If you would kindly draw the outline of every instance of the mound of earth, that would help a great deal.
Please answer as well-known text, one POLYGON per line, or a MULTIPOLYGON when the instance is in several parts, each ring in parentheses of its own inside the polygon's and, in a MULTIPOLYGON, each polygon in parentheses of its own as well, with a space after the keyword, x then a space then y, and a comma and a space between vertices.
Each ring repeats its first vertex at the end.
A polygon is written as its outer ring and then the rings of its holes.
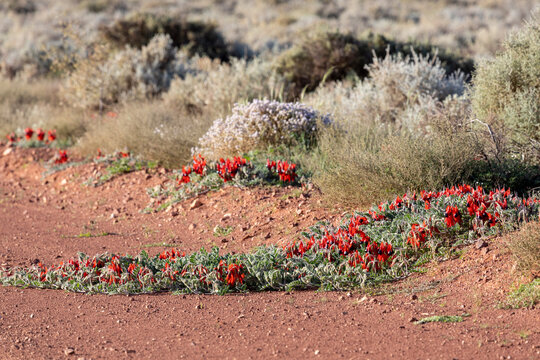
MULTIPOLYGON (((540 316, 536 309, 503 309, 499 306, 509 292, 520 280, 512 270, 512 261, 501 237, 465 248, 461 257, 426 265, 425 270, 400 281, 375 288, 344 293, 307 291, 288 293, 269 292, 215 296, 162 294, 130 296, 87 295, 48 290, 1 287, 0 334, 0 358, 154 358, 271 358, 353 358, 386 359, 390 358, 495 359, 503 358, 528 359, 540 357, 540 316), (460 316, 461 322, 417 324, 417 320, 438 315, 460 316)), ((288 187, 240 188, 230 187, 179 203, 163 212, 145 214, 140 212, 150 201, 145 189, 169 181, 169 173, 164 169, 138 171, 115 178, 101 186, 90 187, 83 184, 87 179, 103 170, 104 165, 87 163, 45 176, 43 164, 54 155, 52 150, 13 148, 0 158, 0 267, 26 266, 40 262, 50 264, 73 258, 79 251, 92 255, 103 252, 136 254, 144 249, 152 255, 174 246, 187 252, 218 246, 224 251, 241 252, 262 244, 278 244, 295 238, 302 229, 323 219, 336 223, 344 209, 325 207, 317 190, 288 187)))

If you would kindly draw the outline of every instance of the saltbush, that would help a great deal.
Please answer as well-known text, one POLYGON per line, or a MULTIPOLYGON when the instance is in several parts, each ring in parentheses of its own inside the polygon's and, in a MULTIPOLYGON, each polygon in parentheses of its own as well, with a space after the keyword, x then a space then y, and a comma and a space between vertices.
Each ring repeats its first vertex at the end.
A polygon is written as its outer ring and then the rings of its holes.
POLYGON ((173 45, 172 41, 168 35, 157 35, 150 42, 140 50, 130 48, 114 53, 108 58, 103 59, 89 58, 78 63, 74 71, 68 78, 64 88, 64 93, 67 99, 74 105, 87 108, 99 108, 125 100, 140 98, 151 98, 168 89, 172 80, 176 77, 185 75, 188 70, 187 61, 173 45))
POLYGON ((193 73, 189 73, 183 78, 177 78, 172 81, 170 90, 162 96, 167 106, 179 107, 195 113, 205 112, 214 118, 226 116, 231 110, 234 104, 238 102, 248 102, 258 98, 265 98, 274 99, 282 96, 287 97, 285 80, 273 71, 271 63, 258 58, 248 61, 244 59, 233 59, 228 63, 220 63, 215 60, 211 61, 207 58, 202 58, 194 61, 193 65, 197 71, 193 73))
POLYGON ((478 119, 492 126, 494 131, 499 130, 499 135, 506 137, 512 151, 538 163, 540 159, 540 19, 537 14, 520 30, 510 35, 504 43, 504 50, 492 60, 487 60, 480 63, 473 80, 474 86, 472 101, 474 112, 478 119))
POLYGON ((269 146, 284 145, 294 145, 300 142, 308 144, 315 140, 321 124, 330 124, 331 120, 328 116, 322 116, 310 107, 299 103, 281 103, 277 101, 263 100, 255 100, 247 104, 236 104, 232 110, 232 115, 222 119, 217 119, 208 131, 199 141, 199 147, 193 150, 205 154, 210 158, 218 158, 222 156, 236 155, 259 149, 265 149, 269 146))
POLYGON ((220 59, 225 61, 229 59, 227 45, 223 37, 214 24, 195 21, 188 21, 182 17, 178 16, 174 16, 160 15, 148 13, 135 13, 125 18, 119 19, 111 25, 101 27, 100 31, 103 36, 114 45, 122 48, 126 45, 136 48, 140 48, 148 44, 153 37, 159 34, 168 34, 172 40, 173 45, 186 51, 190 56, 197 55, 220 59))

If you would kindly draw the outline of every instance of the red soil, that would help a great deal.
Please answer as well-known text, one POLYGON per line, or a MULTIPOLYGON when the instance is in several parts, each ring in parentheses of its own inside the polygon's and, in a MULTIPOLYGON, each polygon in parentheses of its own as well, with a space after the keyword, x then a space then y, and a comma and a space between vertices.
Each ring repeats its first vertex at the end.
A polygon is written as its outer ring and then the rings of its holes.
MULTIPOLYGON (((0 287, 0 359, 99 358, 266 358, 348 358, 497 359, 501 358, 524 359, 540 358, 540 315, 537 309, 504 310, 497 307, 519 279, 512 271, 512 261, 502 239, 492 239, 487 248, 468 247, 462 258, 428 265, 427 272, 370 291, 381 295, 361 291, 349 293, 331 292, 258 293, 217 296, 159 294, 134 296, 112 296, 66 293, 62 291, 0 287), (457 315, 471 314, 460 323, 435 323, 416 325, 412 321, 431 315, 457 315)), ((336 222, 342 210, 324 208, 316 191, 304 192, 294 188, 227 189, 198 197, 203 205, 191 210, 189 200, 159 214, 143 214, 139 212, 149 201, 145 188, 167 182, 167 173, 162 170, 148 174, 142 171, 124 175, 96 188, 81 184, 101 168, 90 163, 44 177, 42 163, 54 154, 45 149, 13 149, 12 153, 0 157, 0 267, 28 266, 39 261, 50 265, 74 257, 79 250, 91 255, 106 252, 135 254, 144 249, 152 254, 163 251, 163 242, 188 252, 215 245, 226 251, 247 251, 259 244, 277 243, 296 237, 299 231, 321 218, 336 222), (225 237, 213 236, 215 225, 234 227, 233 233, 225 237)))

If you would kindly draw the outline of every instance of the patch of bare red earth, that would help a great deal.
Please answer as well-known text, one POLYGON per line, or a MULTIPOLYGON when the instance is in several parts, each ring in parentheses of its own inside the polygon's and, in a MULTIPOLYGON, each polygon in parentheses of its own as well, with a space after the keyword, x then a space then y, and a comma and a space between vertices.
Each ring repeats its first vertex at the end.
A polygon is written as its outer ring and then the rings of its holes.
MULTIPOLYGON (((168 294, 128 296, 86 295, 52 290, 0 287, 0 359, 44 359, 59 358, 90 359, 123 358, 253 358, 458 359, 534 359, 540 357, 540 317, 537 309, 508 310, 497 307, 516 282, 510 257, 501 239, 493 239, 485 248, 468 247, 463 258, 430 265, 427 272, 378 289, 383 295, 369 295, 360 291, 351 293, 302 291, 290 293, 265 292, 222 296, 193 295, 179 296, 168 294), (456 315, 471 314, 463 322, 415 325, 413 321, 431 315, 456 315)), ((0 157, 0 266, 29 265, 37 260, 49 264, 67 260, 81 251, 91 255, 105 252, 134 254, 144 249, 153 254, 165 250, 159 244, 170 244, 188 252, 217 245, 224 251, 247 251, 259 244, 278 243, 295 238, 300 230, 322 218, 337 222, 339 209, 331 210, 322 206, 316 193, 290 188, 227 189, 198 197, 202 205, 192 209, 187 201, 159 214, 143 214, 138 211, 148 203, 146 188, 167 182, 169 174, 164 170, 151 173, 142 171, 124 175, 96 188, 82 185, 85 180, 103 170, 101 165, 86 164, 44 177, 41 162, 51 158, 52 151, 15 149, 8 155, 0 157), (230 235, 221 238, 213 235, 215 225, 234 228, 230 235), (76 237, 90 233, 94 237, 76 237)))

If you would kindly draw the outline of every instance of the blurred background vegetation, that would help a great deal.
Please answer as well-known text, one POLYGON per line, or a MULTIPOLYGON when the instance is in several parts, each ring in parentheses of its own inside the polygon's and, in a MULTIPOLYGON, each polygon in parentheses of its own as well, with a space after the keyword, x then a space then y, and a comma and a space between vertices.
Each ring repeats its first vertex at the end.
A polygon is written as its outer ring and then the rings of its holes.
POLYGON ((466 182, 491 187, 508 186, 522 194, 540 188, 540 14, 531 0, 405 0, 401 1, 309 0, 201 0, 197 1, 77 0, 2 0, 0 6, 0 133, 21 132, 26 127, 56 128, 60 140, 85 157, 97 152, 127 151, 176 169, 188 161, 194 148, 205 150, 209 158, 230 155, 230 148, 243 149, 259 156, 286 157, 309 171, 327 199, 357 207, 411 190, 434 189, 466 182), (317 125, 304 126, 305 113, 320 119, 317 125), (274 136, 290 132, 294 137, 274 136), (283 104, 296 101, 305 105, 283 104), (267 133, 271 122, 274 133, 267 133))

